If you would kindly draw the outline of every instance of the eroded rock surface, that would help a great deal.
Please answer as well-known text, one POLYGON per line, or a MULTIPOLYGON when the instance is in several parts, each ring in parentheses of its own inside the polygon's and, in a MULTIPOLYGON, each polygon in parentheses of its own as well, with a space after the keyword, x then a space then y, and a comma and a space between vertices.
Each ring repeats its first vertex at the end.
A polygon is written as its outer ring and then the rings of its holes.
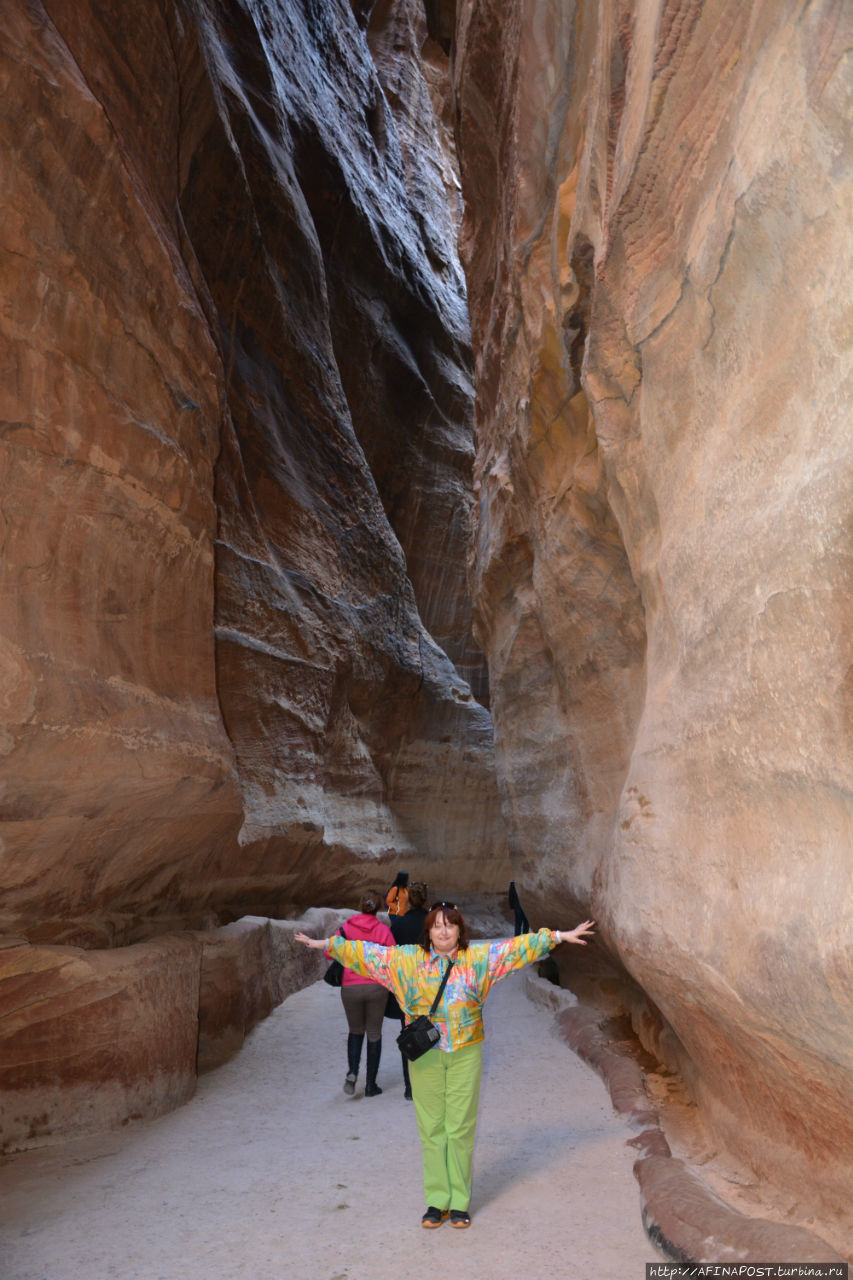
POLYGON ((156 1117, 186 1102, 195 1093, 197 1074, 223 1063, 241 1048, 246 1033, 286 996, 317 980, 327 963, 323 955, 293 942, 293 933, 304 928, 315 936, 327 936, 342 923, 343 913, 313 908, 299 921, 241 920, 219 929, 161 937, 126 947, 90 951, 67 946, 38 946, 10 938, 0 945, 0 1151, 10 1152, 126 1125, 129 1121, 156 1117))
POLYGON ((845 1212, 852 1154, 851 893, 849 642, 850 357, 847 284, 850 268, 849 7, 831 0, 808 3, 558 3, 547 0, 485 0, 457 5, 455 84, 465 212, 463 235, 476 359, 479 511, 476 534, 475 603, 490 671, 498 764, 522 893, 533 917, 588 910, 600 921, 607 944, 647 994, 633 1012, 647 1046, 683 1072, 719 1138, 823 1212, 845 1212))
POLYGON ((2 759, 2 928, 27 935, 3 950, 4 1122, 22 1143, 73 1127, 108 1078, 98 1125, 175 1104, 192 1088, 192 1023, 202 1022, 201 1064, 219 1062, 280 994, 268 974, 279 952, 263 926, 236 925, 215 936, 199 986, 200 931, 102 955, 50 942, 94 948, 313 901, 344 902, 404 864, 453 894, 504 885, 509 873, 495 784, 481 645, 489 658, 501 790, 527 911, 562 925, 591 910, 611 951, 639 984, 631 1012, 647 1047, 681 1070, 718 1136, 818 1209, 844 1207, 851 1110, 849 724, 843 720, 848 638, 849 346, 845 316, 850 210, 844 65, 850 12, 843 2, 503 0, 205 2, 14 0, 2 15, 4 181, 0 273, 6 375, 0 385, 0 755, 2 759), (462 210, 454 172, 454 133, 461 155, 466 209, 461 225, 473 327, 478 402, 474 571, 477 639, 464 586, 472 505, 472 373, 464 287, 453 244, 462 210), (156 1023, 162 974, 176 987, 181 1029, 156 1023), (105 1027, 121 1037, 110 1061, 98 1057, 105 1027), (86 1068, 65 1060, 79 1038, 86 1068))
POLYGON ((418 4, 377 7, 307 3, 21 3, 5 5, 2 22, 4 185, 0 273, 7 374, 2 383, 3 552, 0 701, 4 825, 2 926, 36 940, 99 946, 254 913, 282 915, 310 902, 349 902, 405 865, 444 891, 490 888, 507 874, 488 715, 471 694, 486 692, 464 584, 471 501, 472 389, 465 295, 448 195, 448 129, 437 121, 420 53, 427 26, 418 4))

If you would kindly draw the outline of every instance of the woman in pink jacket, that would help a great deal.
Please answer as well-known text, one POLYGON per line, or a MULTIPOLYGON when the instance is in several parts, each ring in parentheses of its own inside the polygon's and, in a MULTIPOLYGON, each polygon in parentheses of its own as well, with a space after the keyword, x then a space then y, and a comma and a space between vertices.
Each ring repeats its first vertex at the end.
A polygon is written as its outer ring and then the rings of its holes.
MULTIPOLYGON (((383 1093, 376 1081, 382 1046, 381 1040, 383 1019, 388 995, 387 989, 379 983, 346 968, 343 973, 341 995, 349 1030, 347 1046, 348 1070, 343 1087, 345 1093, 352 1095, 355 1090, 365 1033, 367 1037, 367 1049, 365 1098, 383 1093)), ((381 895, 368 895, 360 904, 360 912, 347 920, 340 930, 348 941, 366 941, 394 947, 394 938, 389 928, 375 917, 382 904, 381 895)))

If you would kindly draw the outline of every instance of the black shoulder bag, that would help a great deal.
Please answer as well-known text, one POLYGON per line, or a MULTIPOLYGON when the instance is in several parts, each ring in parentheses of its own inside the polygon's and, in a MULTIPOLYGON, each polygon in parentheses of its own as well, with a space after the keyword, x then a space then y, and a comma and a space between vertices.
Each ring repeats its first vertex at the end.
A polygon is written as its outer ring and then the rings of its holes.
POLYGON ((447 966, 439 988, 428 1015, 420 1015, 406 1026, 396 1038, 401 1054, 410 1061, 417 1059, 437 1044, 440 1038, 440 1032, 431 1020, 441 999, 454 961, 450 960, 447 966))
MULTIPOLYGON (((333 987, 339 988, 342 986, 342 982, 344 967, 338 960, 333 958, 323 976, 324 982, 333 987)), ((343 938, 347 940, 342 925, 338 931, 343 938)))

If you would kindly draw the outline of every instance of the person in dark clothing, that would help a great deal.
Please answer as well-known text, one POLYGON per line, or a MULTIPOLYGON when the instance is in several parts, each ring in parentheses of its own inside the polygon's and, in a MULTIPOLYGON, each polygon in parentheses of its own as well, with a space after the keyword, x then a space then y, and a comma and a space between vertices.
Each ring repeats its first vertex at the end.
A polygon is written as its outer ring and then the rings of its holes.
POLYGON ((514 880, 510 882, 508 896, 509 906, 513 910, 515 919, 515 936, 519 936, 520 934, 530 932, 529 922, 522 908, 517 892, 514 880))
MULTIPOLYGON (((427 914, 428 886, 421 882, 413 882, 408 888, 408 909, 404 915, 393 915, 389 916, 391 929, 396 945, 415 944, 420 940, 427 914)), ((401 1054, 405 1087, 404 1097, 412 1101, 412 1093, 410 1080, 408 1059, 401 1054)), ((389 992, 389 1010, 386 1010, 386 1016, 396 1016, 403 1022, 403 1013, 392 994, 389 992), (390 1009, 396 1004, 397 1013, 392 1015, 390 1009)))
POLYGON ((413 882, 408 888, 408 910, 402 915, 390 916, 390 927, 397 945, 415 943, 419 941, 427 913, 428 887, 420 882, 413 882))

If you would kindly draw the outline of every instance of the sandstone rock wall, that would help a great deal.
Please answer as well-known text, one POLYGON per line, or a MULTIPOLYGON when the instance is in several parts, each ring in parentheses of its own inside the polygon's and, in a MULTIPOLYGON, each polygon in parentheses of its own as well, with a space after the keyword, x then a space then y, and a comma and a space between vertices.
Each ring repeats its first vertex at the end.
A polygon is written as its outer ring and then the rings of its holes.
POLYGON ((317 908, 298 921, 244 919, 218 929, 159 938, 126 947, 94 951, 62 946, 35 946, 10 938, 0 945, 0 1151, 9 1152, 100 1131, 166 1113, 188 1100, 195 1091, 197 1074, 221 1064, 238 1051, 251 1028, 289 994, 318 979, 327 963, 322 955, 293 942, 293 933, 301 928, 316 936, 326 936, 341 924, 342 914, 317 908))
POLYGON ((37 940, 99 946, 320 901, 348 903, 403 864, 444 892, 491 888, 509 873, 493 771, 490 717, 470 692, 486 693, 463 583, 471 504, 472 388, 463 279, 454 247, 447 126, 437 121, 436 58, 422 75, 423 16, 417 4, 396 7, 389 56, 388 13, 340 0, 233 3, 16 1, 2 10, 4 172, 0 270, 4 371, 0 395, 3 559, 0 580, 0 742, 4 814, 0 927, 37 940))
POLYGON ((465 209, 463 239, 476 361, 478 514, 473 565, 479 634, 488 656, 498 764, 520 887, 534 917, 589 910, 600 921, 606 944, 646 993, 633 1014, 648 1046, 682 1070, 719 1138, 810 1204, 840 1211, 851 1176, 851 906, 849 647, 850 350, 849 7, 832 0, 798 2, 465 0, 457 5, 453 79, 465 209))

